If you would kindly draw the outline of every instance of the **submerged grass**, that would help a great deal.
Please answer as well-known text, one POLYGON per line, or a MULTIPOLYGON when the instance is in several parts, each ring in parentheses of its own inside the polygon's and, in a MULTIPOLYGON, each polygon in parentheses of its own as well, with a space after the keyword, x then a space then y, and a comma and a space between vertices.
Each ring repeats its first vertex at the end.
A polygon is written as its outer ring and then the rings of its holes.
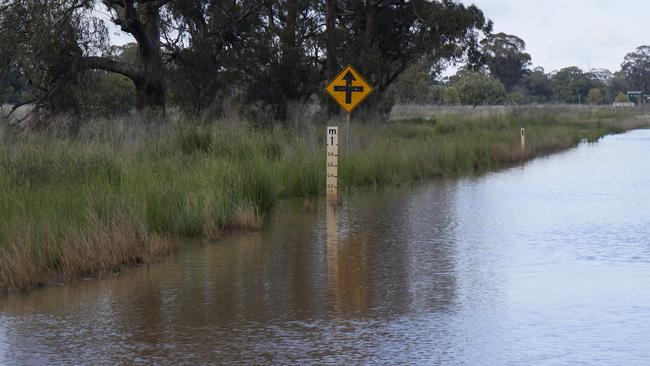
MULTIPOLYGON (((29 134, 3 134, 0 150, 0 289, 13 290, 44 284, 50 279, 90 276, 117 271, 125 265, 147 262, 173 248, 173 238, 178 236, 217 239, 230 230, 260 229, 264 214, 283 198, 321 195, 325 182, 325 157, 320 126, 305 126, 301 131, 281 129, 256 130, 235 121, 217 121, 209 125, 177 122, 163 125, 130 125, 122 121, 95 121, 84 128, 76 140, 29 134)), ((352 124, 352 152, 347 156, 342 145, 339 176, 341 188, 395 185, 436 177, 478 173, 512 165, 542 154, 574 146, 581 141, 595 141, 607 134, 650 125, 648 119, 628 112, 605 110, 560 112, 535 109, 483 116, 444 114, 437 118, 403 120, 377 124, 352 124), (520 149, 519 130, 526 127, 526 150, 520 149)))

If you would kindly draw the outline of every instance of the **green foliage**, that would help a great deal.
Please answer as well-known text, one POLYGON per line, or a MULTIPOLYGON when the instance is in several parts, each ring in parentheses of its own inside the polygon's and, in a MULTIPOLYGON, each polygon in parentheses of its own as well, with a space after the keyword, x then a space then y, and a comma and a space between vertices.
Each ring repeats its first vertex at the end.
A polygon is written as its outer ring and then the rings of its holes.
POLYGON ((521 105, 526 104, 526 98, 521 92, 517 91, 513 91, 513 92, 508 93, 506 97, 506 103, 508 104, 517 105, 521 105))
POLYGON ((81 51, 79 44, 99 44, 106 35, 104 26, 85 16, 84 10, 88 3, 82 0, 64 1, 21 1, 5 7, 0 18, 0 29, 13 31, 0 31, 0 53, 3 59, 3 65, 9 63, 20 69, 26 81, 25 88, 31 99, 38 99, 39 105, 50 112, 70 111, 78 109, 81 90, 80 86, 82 81, 77 72, 77 61, 81 51))
POLYGON ((431 72, 422 64, 417 64, 402 73, 391 89, 397 102, 408 104, 412 103, 419 104, 442 104, 444 99, 444 94, 447 87, 434 83, 431 72))
POLYGON ((627 77, 630 82, 630 86, 636 90, 646 92, 650 90, 650 46, 640 46, 633 52, 627 54, 622 65, 622 71, 627 77))
POLYGON ((587 97, 587 101, 589 104, 596 105, 601 104, 603 100, 603 96, 601 90, 597 88, 593 88, 589 90, 587 97))
POLYGON ((491 75, 498 80, 501 81, 507 90, 512 90, 522 79, 527 72, 531 60, 531 56, 525 52, 525 42, 520 38, 516 36, 503 33, 489 35, 482 43, 483 51, 485 53, 486 63, 491 75))
POLYGON ((80 98, 83 110, 91 115, 102 116, 118 115, 127 113, 132 109, 135 102, 135 88, 131 80, 119 74, 102 72, 94 72, 88 76, 87 84, 90 85, 80 98))
POLYGON ((458 89, 456 87, 452 86, 447 86, 449 87, 445 88, 444 95, 444 103, 447 105, 455 105, 460 104, 461 101, 458 89))
POLYGON ((459 2, 451 1, 427 1, 423 2, 399 2, 386 6, 379 2, 366 3, 364 12, 353 2, 343 2, 339 11, 348 12, 352 16, 338 17, 336 21, 341 22, 339 37, 341 41, 335 50, 337 65, 354 64, 367 79, 373 81, 375 91, 357 114, 362 114, 370 109, 388 115, 391 105, 385 98, 383 90, 387 90, 399 74, 408 68, 414 60, 424 60, 436 70, 446 61, 462 55, 472 41, 490 31, 491 25, 480 9, 473 5, 467 6, 459 2))
POLYGON ((557 101, 564 103, 578 103, 579 100, 584 101, 589 89, 588 80, 580 68, 576 67, 568 67, 562 69, 552 76, 553 90, 554 96, 557 101))
POLYGON ((394 86, 394 91, 396 100, 403 103, 418 103, 420 104, 431 103, 429 92, 432 85, 431 79, 431 75, 423 69, 422 65, 416 65, 411 67, 401 74, 394 86))
POLYGON ((619 93, 624 93, 633 89, 630 80, 626 74, 621 71, 617 71, 619 72, 614 73, 611 79, 609 80, 607 89, 610 100, 616 97, 619 93))
POLYGON ((553 98, 553 87, 551 79, 548 74, 546 74, 543 68, 537 67, 523 78, 522 83, 529 96, 530 101, 537 103, 543 103, 551 101, 553 98))
POLYGON ((550 76, 540 68, 530 70, 531 61, 524 39, 504 33, 491 34, 492 24, 478 7, 451 0, 395 3, 324 1, 234 2, 226 7, 217 0, 121 2, 80 0, 60 1, 14 1, 0 13, 0 28, 11 30, 0 35, 0 104, 33 101, 35 112, 93 115, 123 114, 134 109, 162 109, 168 101, 187 114, 207 120, 219 117, 231 109, 253 116, 260 125, 291 120, 292 106, 320 100, 329 114, 338 109, 323 92, 323 85, 345 65, 352 64, 372 83, 375 92, 355 111, 355 119, 387 118, 395 101, 414 103, 468 103, 473 105, 506 103, 575 103, 587 100, 590 89, 600 89, 602 102, 611 102, 617 93, 632 90, 648 91, 650 84, 650 46, 641 46, 626 56, 620 73, 598 68, 585 72, 576 67, 567 67, 550 76), (433 81, 450 61, 465 60, 467 73, 450 84, 459 92, 458 97, 433 81), (110 19, 138 41, 120 47, 111 45, 106 18, 110 19), (479 75, 488 72, 498 83, 479 75), (97 16, 100 8, 107 16, 97 16))
POLYGON ((15 104, 25 101, 24 92, 26 88, 26 81, 21 69, 15 64, 10 64, 0 69, 0 105, 5 104, 15 104))
POLYGON ((489 76, 474 72, 462 72, 452 86, 458 90, 460 100, 463 104, 476 106, 479 105, 496 105, 501 104, 505 101, 506 93, 505 88, 501 82, 492 78, 489 76))
POLYGON ((615 100, 615 102, 622 103, 626 103, 630 101, 628 97, 624 93, 620 92, 616 95, 615 100))
POLYGON ((440 104, 444 103, 444 95, 446 88, 445 86, 441 85, 433 85, 429 87, 428 92, 428 104, 440 104))

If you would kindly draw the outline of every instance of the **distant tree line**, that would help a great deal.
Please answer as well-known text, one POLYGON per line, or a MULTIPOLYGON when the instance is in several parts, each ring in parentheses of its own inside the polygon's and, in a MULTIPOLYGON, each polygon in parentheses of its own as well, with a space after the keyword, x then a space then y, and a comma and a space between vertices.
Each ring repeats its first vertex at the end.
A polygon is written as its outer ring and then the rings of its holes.
POLYGON ((246 113, 262 115, 274 120, 286 119, 290 104, 318 100, 330 114, 337 110, 323 92, 324 85, 346 64, 353 64, 373 85, 376 91, 358 114, 386 116, 394 101, 394 83, 413 65, 427 64, 429 72, 448 63, 469 59, 476 51, 480 40, 490 34, 492 25, 477 7, 464 5, 451 0, 97 0, 0 0, 0 104, 32 104, 39 113, 69 112, 78 114, 111 113, 150 109, 161 110, 174 105, 193 115, 219 115, 224 105, 238 105, 246 113), (118 47, 111 44, 107 22, 99 14, 107 14, 111 22, 133 38, 133 43, 118 47))
POLYGON ((447 80, 441 81, 437 72, 426 72, 427 65, 415 65, 405 72, 395 85, 393 90, 398 101, 428 104, 455 104, 476 105, 499 104, 561 103, 578 104, 608 104, 618 101, 629 101, 626 92, 635 90, 650 95, 650 46, 642 46, 626 55, 619 71, 614 72, 604 69, 595 69, 584 71, 574 65, 548 73, 542 67, 532 67, 531 57, 525 50, 526 46, 524 41, 516 36, 503 33, 489 35, 480 42, 480 46, 474 49, 474 54, 458 72, 447 80))
POLYGON ((173 105, 194 116, 220 116, 225 106, 234 106, 241 112, 268 120, 285 120, 292 104, 320 103, 325 114, 337 113, 338 108, 323 92, 324 85, 346 64, 353 64, 375 88, 375 92, 357 113, 359 117, 385 118, 395 102, 480 105, 485 104, 574 103, 602 104, 627 100, 625 92, 632 90, 650 93, 650 46, 642 46, 625 56, 620 70, 615 72, 603 69, 583 70, 574 66, 551 72, 533 66, 524 41, 517 36, 491 32, 492 24, 477 7, 464 5, 453 0, 54 0, 0 0, 0 105, 32 104, 36 113, 48 115, 63 112, 81 115, 113 114, 145 109, 164 110, 173 105), (117 46, 110 43, 108 21, 133 38, 133 43, 117 46), (446 79, 441 78, 442 71, 451 64, 462 65, 457 73, 446 79))

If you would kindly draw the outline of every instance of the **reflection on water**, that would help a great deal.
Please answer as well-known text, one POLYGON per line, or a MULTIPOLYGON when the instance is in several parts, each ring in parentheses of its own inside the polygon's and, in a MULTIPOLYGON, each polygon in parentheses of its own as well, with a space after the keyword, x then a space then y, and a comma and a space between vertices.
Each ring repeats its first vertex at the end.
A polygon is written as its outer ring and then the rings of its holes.
POLYGON ((315 213, 305 213, 300 202, 289 202, 276 210, 262 232, 241 235, 208 245, 193 245, 161 263, 130 271, 112 279, 84 282, 0 299, 0 364, 216 363, 221 364, 471 364, 504 365, 570 364, 643 365, 650 359, 650 281, 650 218, 646 206, 650 199, 650 173, 644 158, 650 155, 650 131, 636 131, 511 169, 481 177, 437 182, 421 186, 344 196, 340 205, 321 203, 315 213))

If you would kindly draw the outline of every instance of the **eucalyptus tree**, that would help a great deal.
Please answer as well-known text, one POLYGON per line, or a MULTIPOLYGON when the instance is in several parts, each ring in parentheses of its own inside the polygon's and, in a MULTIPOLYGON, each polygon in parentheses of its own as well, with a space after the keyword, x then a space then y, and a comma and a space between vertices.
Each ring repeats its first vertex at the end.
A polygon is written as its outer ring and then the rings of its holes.
POLYGON ((198 68, 204 77, 194 75, 194 80, 210 79, 211 71, 219 71, 219 63, 203 61, 219 59, 231 46, 239 16, 244 17, 255 9, 248 1, 230 1, 136 0, 15 0, 2 2, 0 46, 3 51, 1 57, 21 66, 27 76, 34 102, 50 107, 56 95, 66 95, 63 90, 78 84, 84 70, 103 70, 123 75, 130 79, 135 87, 135 105, 137 109, 152 108, 165 108, 168 65, 175 58, 187 65, 192 58, 193 66, 210 66, 214 69, 198 68), (131 36, 135 42, 134 58, 118 59, 112 56, 107 22, 99 16, 100 12, 108 14, 109 21, 115 24, 123 32, 131 36), (193 54, 188 58, 183 52, 193 54))
POLYGON ((249 82, 246 88, 245 97, 246 102, 252 104, 260 103, 268 108, 271 117, 280 120, 287 119, 290 104, 304 102, 312 95, 319 92, 324 80, 324 52, 319 42, 325 33, 324 22, 324 4, 318 0, 276 0, 266 4, 260 14, 262 27, 251 53, 245 59, 249 61, 244 67, 249 78, 249 82))
POLYGON ((529 101, 536 103, 545 103, 551 101, 553 98, 553 84, 551 78, 542 67, 535 67, 533 70, 525 75, 521 82, 529 96, 529 101))
POLYGON ((57 95, 71 95, 65 91, 79 82, 81 72, 92 69, 103 70, 121 74, 132 80, 136 91, 136 108, 141 109, 147 107, 165 107, 165 76, 161 46, 161 9, 169 2, 162 0, 104 0, 100 2, 91 0, 16 0, 3 2, 3 16, 0 20, 0 26, 3 30, 0 42, 2 48, 9 51, 9 58, 23 69, 29 82, 30 91, 35 102, 51 108, 55 106, 63 108, 69 103, 58 100, 57 95), (107 25, 96 13, 101 10, 108 12, 111 21, 135 39, 137 46, 137 56, 134 63, 121 62, 112 58, 107 25))
POLYGON ((614 77, 613 73, 607 69, 603 68, 593 68, 588 72, 586 73, 590 79, 601 82, 606 84, 607 83, 614 77))
POLYGON ((28 96, 24 103, 33 103, 55 111, 69 108, 75 105, 75 87, 79 80, 76 71, 80 67, 79 61, 85 51, 105 43, 105 29, 88 15, 92 7, 92 3, 84 0, 60 1, 26 1, 3 1, 0 13, 0 58, 3 68, 18 68, 26 80, 28 96))
POLYGON ((490 76, 476 72, 466 70, 460 72, 454 79, 451 86, 457 90, 461 102, 466 105, 478 106, 479 105, 498 105, 504 102, 506 95, 506 90, 503 84, 498 80, 490 76))
POLYGON ((478 37, 491 31, 492 23, 486 20, 481 10, 474 5, 466 6, 453 0, 437 0, 433 1, 415 0, 348 0, 337 3, 337 27, 341 29, 341 44, 336 50, 338 67, 349 63, 356 65, 375 87, 375 92, 370 101, 369 108, 386 115, 392 105, 391 101, 384 98, 385 92, 408 67, 417 62, 428 62, 434 69, 445 63, 463 58, 471 44, 475 44, 478 37))
POLYGON ((616 95, 613 95, 609 92, 608 87, 613 76, 612 72, 603 68, 593 68, 584 74, 587 80, 587 87, 588 91, 587 98, 588 102, 594 104, 599 104, 604 101, 613 101, 616 95), (594 94, 593 90, 598 90, 600 93, 600 100, 594 94), (593 102, 597 101, 597 103, 593 102))
POLYGON ((644 92, 650 91, 650 46, 640 46, 634 51, 626 55, 622 67, 622 71, 627 77, 632 88, 644 92))
POLYGON ((333 74, 346 64, 354 64, 376 89, 368 109, 388 110, 384 95, 401 73, 414 63, 428 62, 435 71, 445 63, 462 59, 483 35, 490 33, 491 25, 477 7, 464 5, 454 0, 76 0, 0 0, 0 65, 18 67, 26 80, 31 102, 53 111, 77 107, 86 70, 101 70, 126 76, 134 84, 136 109, 165 108, 169 93, 179 104, 188 105, 197 113, 229 97, 237 97, 239 102, 269 108, 275 118, 285 119, 290 102, 302 101, 318 93, 333 74), (132 57, 116 57, 109 35, 110 22, 131 37, 135 45, 132 57))
POLYGON ((243 93, 249 79, 246 70, 254 67, 252 55, 259 44, 271 41, 262 37, 265 26, 260 17, 260 13, 271 0, 177 0, 169 3, 168 12, 164 15, 163 48, 169 59, 168 66, 170 82, 173 86, 171 93, 174 101, 195 114, 203 113, 207 110, 219 110, 224 101, 243 93))
POLYGON ((489 36, 481 42, 482 48, 485 55, 485 61, 491 75, 502 82, 507 89, 510 90, 521 82, 525 75, 529 72, 529 68, 531 63, 531 55, 525 52, 526 44, 522 39, 516 36, 503 33, 497 33, 489 36))
POLYGON ((554 97, 557 102, 564 103, 575 103, 584 102, 589 90, 589 81, 587 77, 580 68, 574 66, 564 68, 555 73, 551 78, 554 97))
POLYGON ((625 93, 633 89, 631 82, 628 76, 622 71, 618 71, 613 74, 612 78, 608 82, 608 93, 615 98, 620 93, 625 93))

